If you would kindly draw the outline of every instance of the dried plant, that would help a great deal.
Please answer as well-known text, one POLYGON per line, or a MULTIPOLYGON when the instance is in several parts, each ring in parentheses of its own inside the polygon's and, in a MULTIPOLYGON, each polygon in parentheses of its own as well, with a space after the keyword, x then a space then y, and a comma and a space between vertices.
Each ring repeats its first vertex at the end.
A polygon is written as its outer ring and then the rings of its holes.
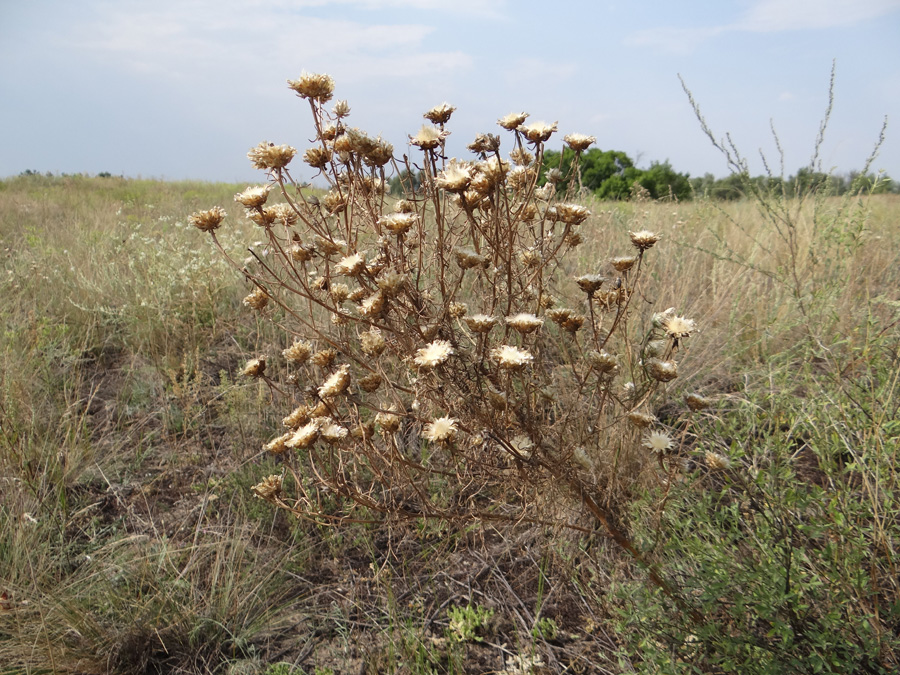
MULTIPOLYGON (((392 145, 346 124, 349 108, 343 100, 328 112, 334 82, 326 75, 304 75, 289 86, 309 102, 317 144, 299 155, 329 187, 324 196, 293 178, 290 167, 299 154, 292 146, 261 143, 247 155, 268 176, 268 185, 249 188, 235 197, 264 234, 267 244, 245 267, 232 261, 254 288, 245 303, 284 328, 286 387, 270 379, 263 356, 247 365, 244 374, 267 381, 289 414, 284 420, 286 430, 265 447, 285 457, 285 472, 255 487, 256 495, 299 517, 321 523, 380 517, 554 523, 585 530, 584 513, 601 522, 615 542, 643 561, 618 524, 616 505, 642 467, 661 465, 672 441, 645 410, 677 374, 675 356, 696 325, 671 310, 658 314, 647 329, 635 324, 633 304, 648 302, 641 292, 647 258, 660 236, 643 228, 629 234, 634 250, 581 271, 574 250, 591 232, 583 227, 591 212, 566 194, 560 200, 552 183, 538 185, 546 141, 557 131, 557 123, 524 123, 527 113, 510 114, 497 122, 510 135, 509 159, 500 154, 500 136, 481 133, 470 146, 475 160, 446 159, 447 124, 455 108, 445 103, 424 114, 429 122, 409 139, 413 159, 397 160, 392 145), (420 174, 421 186, 405 185, 401 200, 386 194, 388 171, 402 178, 420 174), (268 197, 279 192, 285 201, 269 206, 268 197)), ((224 212, 218 208, 192 215, 192 222, 216 243, 224 212)), ((571 134, 565 140, 582 151, 594 138, 571 134)))

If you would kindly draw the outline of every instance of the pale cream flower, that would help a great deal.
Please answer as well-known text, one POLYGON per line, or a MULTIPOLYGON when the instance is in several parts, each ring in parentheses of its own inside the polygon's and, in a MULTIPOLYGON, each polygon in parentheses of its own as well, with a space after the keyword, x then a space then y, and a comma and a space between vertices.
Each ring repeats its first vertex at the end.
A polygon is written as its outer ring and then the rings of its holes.
POLYGON ((535 331, 543 325, 543 319, 539 318, 533 314, 529 313, 519 313, 505 318, 505 323, 510 326, 520 333, 525 334, 535 331))
POLYGON ((596 137, 575 133, 564 136, 564 140, 569 147, 576 153, 584 151, 592 144, 596 142, 596 137))
POLYGON ((358 305, 357 309, 362 316, 369 317, 373 317, 379 315, 385 307, 385 296, 380 290, 366 298, 358 305))
POLYGON ((557 131, 558 123, 556 122, 549 124, 545 122, 535 122, 529 125, 522 125, 517 128, 531 143, 541 143, 547 141, 553 133, 557 131))
POLYGON ((689 337, 696 328, 696 324, 694 320, 679 316, 674 315, 665 318, 662 322, 662 327, 670 338, 677 340, 689 337))
POLYGON ((488 333, 498 322, 498 317, 490 316, 483 314, 476 314, 474 315, 464 317, 464 320, 469 329, 476 333, 488 333))
POLYGON ((295 431, 286 442, 286 445, 291 448, 298 448, 302 449, 310 447, 318 439, 320 431, 320 426, 317 420, 313 419, 295 431))
POLYGON ((443 340, 435 340, 417 351, 413 360, 415 364, 421 368, 432 368, 444 363, 454 354, 454 350, 450 342, 443 340))
POLYGON ((434 107, 424 114, 423 116, 434 124, 444 124, 449 121, 452 114, 456 109, 456 107, 452 106, 449 103, 446 102, 434 107))
POLYGON ((350 290, 347 284, 339 283, 330 284, 329 293, 335 303, 339 304, 345 301, 348 297, 350 293, 350 290))
POLYGON ((321 398, 325 399, 337 397, 344 392, 348 388, 350 381, 350 365, 344 364, 331 375, 325 381, 318 389, 318 394, 321 398))
POLYGON ((212 232, 220 227, 227 214, 221 207, 216 206, 208 210, 196 212, 189 216, 189 223, 198 229, 205 232, 212 232))
POLYGON ((347 276, 355 276, 361 273, 365 267, 365 254, 357 252, 341 259, 335 267, 335 273, 347 276))
POLYGON ((286 360, 300 366, 308 360, 312 352, 312 347, 310 343, 302 340, 297 340, 289 347, 282 351, 282 354, 286 360))
POLYGON ((424 435, 427 440, 431 442, 451 442, 455 440, 458 432, 457 425, 457 421, 449 416, 445 416, 434 420, 425 427, 424 431, 424 435))
POLYGON ((498 125, 507 130, 512 131, 520 127, 529 115, 528 113, 523 112, 519 113, 511 113, 501 118, 497 122, 498 125))
POLYGON ((389 412, 378 412, 375 417, 375 422, 380 428, 383 433, 393 434, 399 429, 401 422, 400 416, 396 414, 396 409, 392 406, 389 412))
POLYGON ((301 404, 291 412, 288 416, 284 417, 282 421, 283 425, 289 428, 294 429, 306 424, 310 421, 310 407, 304 404, 301 404))
POLYGON ((665 431, 652 431, 646 436, 644 438, 642 445, 657 453, 662 453, 673 448, 673 440, 665 431))
POLYGON ((424 150, 434 149, 442 143, 448 134, 446 131, 442 131, 436 127, 427 125, 423 125, 419 132, 414 136, 410 136, 410 143, 424 150))
POLYGON ((249 360, 242 371, 243 376, 257 378, 262 377, 266 368, 266 357, 260 357, 249 360))
POLYGON ((733 465, 730 459, 720 454, 710 451, 705 451, 705 463, 711 468, 715 470, 727 470, 733 465))
POLYGON ((335 85, 334 79, 326 74, 311 74, 303 72, 298 80, 287 80, 289 88, 295 91, 300 97, 316 101, 320 103, 327 103, 332 97, 335 85))
POLYGON ((509 345, 502 345, 491 350, 491 358, 496 361, 501 368, 509 370, 518 370, 531 363, 534 357, 529 351, 509 345))
POLYGON ((630 239, 635 248, 642 252, 652 247, 660 238, 661 236, 648 230, 641 230, 636 232, 629 232, 630 239))
POLYGON ((264 450, 271 452, 274 454, 281 454, 287 451, 286 442, 293 436, 292 432, 288 432, 271 440, 271 441, 264 446, 264 450))
POLYGON ((347 101, 348 100, 340 100, 335 103, 332 109, 333 114, 338 118, 344 118, 349 116, 351 109, 347 101))
POLYGON ((472 179, 472 172, 471 168, 468 164, 459 162, 454 158, 450 160, 447 166, 437 177, 435 182, 436 186, 449 192, 458 192, 465 191, 472 179))
POLYGON ((342 440, 348 436, 349 432, 347 428, 337 424, 329 417, 321 418, 320 425, 320 437, 325 441, 329 443, 336 443, 342 440))
POLYGON ((416 224, 418 217, 416 213, 412 212, 399 212, 381 216, 378 220, 378 224, 384 227, 393 233, 398 235, 407 232, 412 226, 416 224))
POLYGON ((275 145, 266 141, 263 141, 248 152, 247 156, 251 161, 254 168, 264 170, 277 170, 282 169, 288 165, 295 155, 297 150, 291 146, 285 145, 275 145))
POLYGON ((266 203, 270 189, 270 186, 249 186, 240 193, 235 194, 234 199, 237 202, 248 208, 257 208, 262 206, 266 203))

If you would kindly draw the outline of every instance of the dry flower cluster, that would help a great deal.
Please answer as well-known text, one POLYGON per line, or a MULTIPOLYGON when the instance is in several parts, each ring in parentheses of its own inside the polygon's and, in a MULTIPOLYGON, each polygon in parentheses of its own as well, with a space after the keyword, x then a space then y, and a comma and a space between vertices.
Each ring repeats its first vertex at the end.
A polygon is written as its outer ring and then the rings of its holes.
MULTIPOLYGON (((267 172, 268 183, 234 196, 248 218, 262 229, 267 252, 244 265, 233 263, 253 286, 244 304, 282 326, 287 340, 281 361, 261 356, 248 364, 243 374, 270 382, 288 411, 283 430, 265 449, 284 458, 284 473, 255 486, 256 495, 299 516, 324 523, 374 516, 555 522, 576 527, 585 513, 600 520, 620 546, 631 547, 609 517, 618 478, 636 463, 656 464, 675 444, 649 411, 652 397, 679 374, 675 357, 696 324, 670 310, 655 315, 649 330, 634 325, 633 299, 639 298, 648 254, 661 237, 644 229, 629 233, 633 248, 576 276, 572 252, 588 235, 589 209, 555 190, 558 170, 539 184, 545 144, 557 131, 557 123, 526 123, 527 113, 513 113, 497 121, 506 136, 480 133, 469 147, 474 159, 446 159, 445 145, 454 108, 446 102, 423 114, 428 123, 409 139, 411 160, 397 160, 392 145, 347 124, 350 108, 344 100, 327 109, 335 85, 329 76, 305 74, 288 85, 310 104, 316 144, 300 154, 294 147, 263 142, 247 155, 255 166, 267 172), (422 185, 397 199, 386 193, 386 177, 421 171, 422 185), (290 170, 299 160, 316 170, 316 180, 329 186, 325 194, 300 184, 290 170), (268 379, 272 371, 284 372, 287 390, 268 379)), ((192 222, 215 241, 225 213, 218 207, 192 216, 192 222)), ((578 154, 596 139, 572 133, 564 139, 578 154)), ((698 396, 687 401, 692 410, 703 409, 705 401, 698 396)))

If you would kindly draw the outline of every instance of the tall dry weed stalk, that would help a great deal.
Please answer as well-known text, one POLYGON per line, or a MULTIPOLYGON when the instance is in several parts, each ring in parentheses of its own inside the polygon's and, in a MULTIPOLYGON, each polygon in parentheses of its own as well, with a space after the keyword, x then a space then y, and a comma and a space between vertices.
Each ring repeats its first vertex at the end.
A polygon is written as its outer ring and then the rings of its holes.
MULTIPOLYGON (((545 146, 558 124, 526 123, 527 113, 511 113, 497 122, 508 134, 510 152, 502 155, 500 135, 480 133, 469 146, 476 160, 446 159, 445 144, 454 107, 443 103, 424 114, 429 123, 408 139, 413 157, 397 159, 391 144, 348 125, 349 106, 343 100, 326 110, 335 83, 326 75, 305 75, 288 86, 309 103, 317 142, 299 157, 329 186, 324 195, 298 182, 289 167, 298 158, 295 147, 262 142, 247 155, 270 180, 234 196, 266 239, 245 264, 232 261, 253 287, 244 304, 282 326, 287 341, 278 361, 264 354, 248 363, 243 374, 267 382, 285 409, 284 430, 265 449, 284 458, 284 471, 253 487, 258 496, 300 517, 324 524, 373 517, 549 522, 581 529, 585 510, 639 561, 643 559, 617 524, 616 507, 630 481, 646 466, 665 466, 673 441, 651 414, 649 404, 678 374, 677 351, 696 326, 670 309, 655 315, 651 327, 633 325, 632 306, 648 302, 641 285, 657 235, 645 229, 630 233, 633 249, 579 271, 573 253, 584 239, 598 235, 585 226, 591 214, 585 206, 557 196, 558 169, 538 185, 545 146), (402 179, 403 198, 389 196, 385 182, 390 172, 402 179), (270 376, 280 370, 282 384, 270 376), (406 178, 420 176, 418 187, 406 178), (272 205, 272 193, 284 199, 272 205)), ((227 215, 219 206, 191 217, 227 257, 215 234, 227 215)), ((578 156, 596 139, 574 133, 564 139, 578 156)))

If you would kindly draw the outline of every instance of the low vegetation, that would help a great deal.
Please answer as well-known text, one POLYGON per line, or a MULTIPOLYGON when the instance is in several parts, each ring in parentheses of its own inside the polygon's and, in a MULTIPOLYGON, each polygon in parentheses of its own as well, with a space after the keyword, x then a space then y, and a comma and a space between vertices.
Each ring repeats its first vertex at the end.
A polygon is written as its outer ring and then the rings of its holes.
POLYGON ((503 117, 504 139, 485 133, 472 143, 473 163, 444 159, 441 150, 453 107, 437 106, 412 141, 413 163, 398 166, 387 143, 349 127, 342 101, 328 111, 329 79, 307 75, 291 85, 310 105, 317 142, 301 157, 321 171, 319 190, 291 181, 292 147, 262 144, 250 152, 268 186, 173 184, 115 178, 24 176, 0 182, 0 237, 4 256, 0 394, 0 673, 647 672, 890 673, 900 662, 900 598, 896 570, 900 352, 896 197, 864 182, 836 197, 818 181, 796 194, 736 173, 746 199, 679 201, 631 184, 629 201, 603 202, 578 189, 592 138, 568 134, 570 163, 543 188, 539 171, 552 128, 503 117), (399 196, 386 193, 385 178, 421 173, 399 196))

